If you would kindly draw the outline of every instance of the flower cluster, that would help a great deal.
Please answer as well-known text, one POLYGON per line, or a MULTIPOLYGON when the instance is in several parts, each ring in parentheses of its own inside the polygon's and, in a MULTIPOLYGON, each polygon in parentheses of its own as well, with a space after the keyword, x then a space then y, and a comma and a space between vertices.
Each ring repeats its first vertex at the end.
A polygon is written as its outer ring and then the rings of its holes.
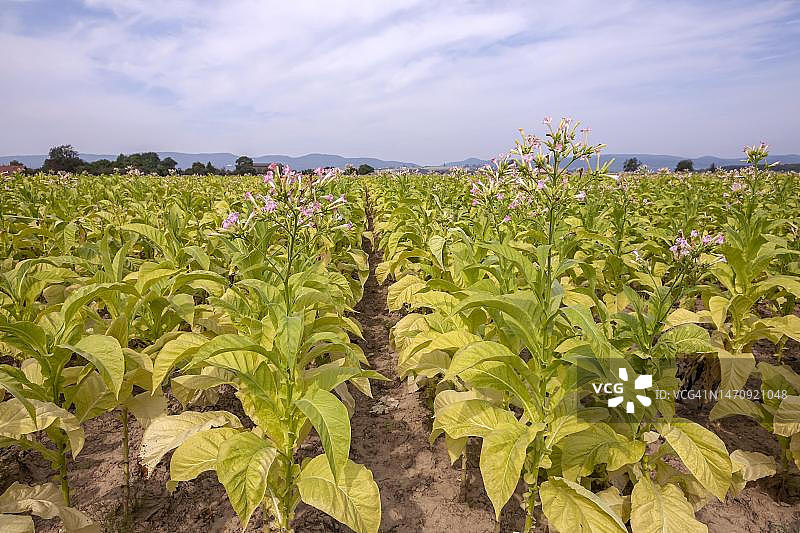
POLYGON ((674 244, 669 248, 676 260, 682 260, 688 257, 698 257, 701 253, 708 252, 714 245, 722 245, 724 242, 724 235, 720 233, 715 235, 707 234, 700 235, 699 231, 695 229, 691 231, 689 238, 687 239, 682 232, 677 237, 674 244))
POLYGON ((335 179, 340 173, 339 169, 328 169, 318 168, 312 173, 307 175, 294 171, 287 165, 272 163, 263 177, 266 192, 246 192, 243 197, 252 207, 246 220, 242 223, 239 212, 231 212, 222 223, 222 228, 226 230, 235 227, 247 226, 251 221, 271 216, 274 221, 290 221, 298 227, 316 228, 324 215, 332 215, 334 220, 341 223, 336 229, 352 229, 353 224, 342 217, 338 212, 339 208, 347 203, 345 195, 335 197, 330 194, 322 194, 321 188, 335 179))

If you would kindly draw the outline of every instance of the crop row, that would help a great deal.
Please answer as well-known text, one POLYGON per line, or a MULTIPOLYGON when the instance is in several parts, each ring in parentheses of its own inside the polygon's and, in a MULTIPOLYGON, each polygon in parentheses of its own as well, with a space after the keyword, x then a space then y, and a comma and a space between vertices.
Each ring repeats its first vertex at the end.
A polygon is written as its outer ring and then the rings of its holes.
POLYGON ((257 508, 262 507, 267 528, 290 532, 296 506, 302 500, 360 532, 376 532, 381 519, 378 489, 368 469, 349 460, 350 420, 355 402, 348 385, 370 396, 370 379, 385 379, 370 369, 363 351, 351 341, 362 334, 349 312, 361 296, 369 268, 360 241, 366 218, 360 185, 331 171, 307 176, 276 165, 266 176, 230 177, 13 176, 5 179, 0 222, 0 248, 4 257, 0 278, 0 447, 15 446, 35 451, 50 462, 59 482, 30 486, 15 482, 0 497, 0 531, 34 531, 30 513, 48 519, 59 516, 68 532, 100 531, 100 526, 72 506, 67 471, 84 446, 84 423, 111 410, 120 414, 126 488, 120 530, 130 529, 129 420, 133 416, 144 429, 138 461, 149 474, 171 451, 169 488, 214 470, 244 528, 257 508), (222 385, 234 389, 245 416, 205 408, 215 404, 222 385), (314 428, 319 436, 325 453, 300 461, 296 452, 314 428), (182 412, 168 411, 167 394, 181 402, 182 412))
POLYGON ((765 163, 767 148, 763 145, 745 149, 750 167, 740 172, 636 174, 611 175, 597 157, 601 146, 589 144, 578 125, 566 119, 557 124, 548 122, 544 138, 523 134, 514 149, 477 174, 456 171, 443 177, 389 173, 369 181, 370 196, 376 199, 375 227, 385 259, 377 268, 378 281, 394 280, 388 291, 388 309, 406 313, 391 331, 399 374, 434 392, 432 442, 441 437, 453 463, 480 439, 480 472, 498 520, 522 479, 525 489, 519 502, 526 513, 525 532, 544 519, 557 531, 708 531, 694 514, 709 502, 738 494, 747 482, 778 473, 796 475, 800 460, 800 376, 783 359, 790 343, 800 341, 797 299, 800 295, 799 185, 796 175, 771 173, 765 163), (735 415, 748 415, 775 436, 782 450, 778 460, 760 452, 729 449, 711 429, 676 413, 675 397, 700 389, 719 399, 709 413, 712 421, 735 415), (768 341, 774 353, 754 355, 754 346, 768 341))

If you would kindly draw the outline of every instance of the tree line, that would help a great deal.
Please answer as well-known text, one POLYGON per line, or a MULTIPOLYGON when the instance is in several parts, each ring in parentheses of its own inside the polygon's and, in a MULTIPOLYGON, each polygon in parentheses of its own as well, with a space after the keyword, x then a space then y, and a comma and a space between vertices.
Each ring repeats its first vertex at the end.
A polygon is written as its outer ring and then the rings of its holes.
MULTIPOLYGON (((177 168, 177 162, 171 157, 162 158, 155 152, 148 152, 129 154, 120 154, 114 161, 107 159, 101 159, 90 162, 83 160, 71 145, 60 145, 50 149, 48 155, 40 169, 28 169, 28 172, 56 172, 87 173, 96 175, 118 173, 123 173, 133 170, 146 174, 156 174, 164 176, 173 173, 178 173, 186 175, 212 175, 237 174, 242 175, 258 173, 253 159, 247 156, 242 156, 236 159, 234 169, 230 170, 215 167, 210 161, 205 163, 198 161, 194 162, 191 166, 181 170, 177 168)), ((362 175, 372 173, 375 169, 369 165, 363 164, 358 167, 347 166, 345 173, 362 175)), ((14 160, 9 164, 23 166, 18 161, 14 160)), ((314 170, 305 170, 304 173, 310 173, 314 170)))

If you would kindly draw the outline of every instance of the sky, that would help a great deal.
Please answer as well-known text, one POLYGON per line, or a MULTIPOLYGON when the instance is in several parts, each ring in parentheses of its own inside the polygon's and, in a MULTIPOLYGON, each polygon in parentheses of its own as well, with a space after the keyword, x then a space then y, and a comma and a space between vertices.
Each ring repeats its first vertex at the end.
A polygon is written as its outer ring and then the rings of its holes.
POLYGON ((252 0, 0 0, 0 154, 37 154, 59 144, 71 144, 84 154, 145 151, 224 152, 247 155, 329 153, 436 164, 471 157, 490 157, 513 146, 519 128, 541 134, 543 116, 570 116, 591 129, 591 141, 606 143, 610 152, 738 156, 743 145, 767 141, 775 154, 800 153, 800 1, 621 1, 378 0, 274 1, 252 0))

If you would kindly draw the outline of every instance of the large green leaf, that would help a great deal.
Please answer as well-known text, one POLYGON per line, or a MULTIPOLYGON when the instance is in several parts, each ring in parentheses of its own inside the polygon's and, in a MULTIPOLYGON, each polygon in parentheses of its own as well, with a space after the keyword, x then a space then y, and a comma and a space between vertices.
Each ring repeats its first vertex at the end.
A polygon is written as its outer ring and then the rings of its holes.
POLYGON ((225 411, 218 411, 200 412, 186 411, 180 414, 172 416, 166 415, 153 419, 144 432, 140 452, 140 458, 143 465, 151 473, 164 455, 183 443, 193 435, 215 427, 228 426, 236 428, 241 427, 239 419, 234 415, 225 411))
POLYGON ((319 435, 321 440, 332 471, 336 477, 348 460, 351 436, 351 429, 348 411, 344 404, 330 392, 319 389, 311 389, 295 403, 309 419, 319 435))
POLYGON ((633 490, 631 498, 631 525, 633 533, 708 533, 708 527, 695 519, 693 506, 687 500, 680 488, 673 484, 668 484, 660 486, 652 482, 648 476, 643 476, 636 484, 633 490))
POLYGON ((187 481, 195 478, 203 472, 215 469, 217 462, 220 447, 224 442, 241 432, 237 429, 226 427, 220 427, 194 434, 185 441, 174 451, 170 461, 170 477, 172 481, 187 481))
POLYGON ((501 424, 483 440, 480 458, 480 468, 485 488, 495 510, 496 517, 498 521, 502 509, 513 493, 520 478, 521 470, 525 460, 527 447, 536 436, 537 430, 529 427, 519 422, 501 424))
POLYGON ((709 333, 703 328, 695 324, 683 324, 669 330, 660 337, 654 349, 655 353, 666 354, 672 356, 679 354, 702 353, 712 351, 709 333))
POLYGON ((709 414, 709 419, 713 421, 731 416, 740 415, 748 416, 754 419, 760 423, 764 421, 765 417, 765 413, 760 405, 744 398, 721 398, 714 406, 709 414))
POLYGON ((581 477, 591 474, 597 464, 606 464, 609 471, 614 471, 626 465, 638 462, 645 452, 645 446, 643 442, 631 439, 615 432, 613 428, 607 424, 601 422, 593 424, 583 431, 566 436, 559 443, 563 475, 566 479, 577 480, 581 477))
POLYGON ((720 346, 713 346, 717 353, 720 367, 721 379, 719 390, 724 394, 734 393, 743 389, 748 378, 755 368, 756 364, 755 359, 752 353, 740 353, 732 354, 720 346))
POLYGON ((80 423, 82 423, 103 413, 114 409, 118 403, 113 393, 107 387, 100 375, 95 372, 91 372, 83 381, 80 385, 73 399, 75 407, 75 415, 80 423))
POLYGON ((29 486, 14 482, 0 497, 0 531, 6 533, 15 529, 4 529, 6 521, 15 527, 24 523, 20 521, 5 520, 4 517, 11 516, 1 513, 19 513, 28 512, 48 520, 58 516, 62 519, 66 533, 100 533, 100 526, 94 523, 84 514, 77 510, 66 506, 59 488, 53 483, 29 486))
POLYGON ((675 419, 668 423, 658 424, 659 431, 693 475, 704 487, 721 501, 725 501, 726 495, 731 483, 732 473, 732 464, 724 444, 721 439, 712 432, 696 423, 683 419, 675 419))
POLYGON ((38 325, 31 322, 23 322, 25 321, 13 322, 7 321, 4 316, 0 316, 0 338, 5 342, 30 355, 45 355, 47 352, 47 337, 45 331, 38 325))
POLYGON ((800 432, 800 396, 788 396, 781 401, 778 409, 775 413, 773 422, 774 432, 779 435, 788 437, 796 433, 800 432))
POLYGON ((153 395, 146 391, 128 399, 125 404, 145 431, 151 421, 167 413, 167 399, 163 393, 157 393, 153 395))
POLYGON ((443 431, 455 439, 469 436, 486 437, 499 426, 504 423, 512 424, 517 421, 513 414, 508 410, 497 408, 487 401, 479 399, 471 399, 442 406, 436 413, 433 426, 434 435, 439 431, 443 431))
POLYGON ((82 338, 74 345, 64 345, 64 347, 73 351, 90 362, 96 367, 104 381, 116 398, 118 398, 125 372, 125 360, 122 348, 116 338, 104 335, 91 335, 82 338))
POLYGON ((264 498, 267 486, 269 471, 277 455, 277 449, 267 441, 250 432, 244 432, 225 440, 219 447, 216 469, 218 478, 225 488, 229 499, 242 524, 242 530, 246 529, 253 511, 258 507, 264 498))
POLYGON ((73 457, 78 455, 84 444, 84 432, 77 418, 71 413, 53 403, 30 400, 35 409, 35 419, 30 416, 25 406, 16 397, 6 401, 0 402, 0 435, 16 439, 29 434, 43 430, 55 424, 66 433, 70 443, 70 447, 73 457))
POLYGON ((413 275, 406 275, 390 286, 387 295, 387 303, 389 311, 395 311, 400 309, 405 304, 411 302, 414 295, 425 287, 425 282, 419 278, 413 275))
POLYGON ((627 533, 627 529, 619 516, 600 498, 580 485, 559 477, 552 477, 542 484, 540 491, 543 511, 549 522, 551 527, 562 533, 571 533, 577 531, 585 533, 627 533))
POLYGON ((381 519, 381 507, 379 491, 371 472, 363 466, 348 460, 338 477, 334 477, 327 460, 322 454, 306 462, 297 480, 297 484, 302 500, 307 504, 321 510, 359 533, 377 533, 381 519))
POLYGON ((152 391, 158 390, 166 377, 179 362, 189 357, 192 351, 209 342, 208 338, 195 333, 184 333, 177 338, 166 342, 159 352, 155 359, 153 366, 152 379, 152 391))

